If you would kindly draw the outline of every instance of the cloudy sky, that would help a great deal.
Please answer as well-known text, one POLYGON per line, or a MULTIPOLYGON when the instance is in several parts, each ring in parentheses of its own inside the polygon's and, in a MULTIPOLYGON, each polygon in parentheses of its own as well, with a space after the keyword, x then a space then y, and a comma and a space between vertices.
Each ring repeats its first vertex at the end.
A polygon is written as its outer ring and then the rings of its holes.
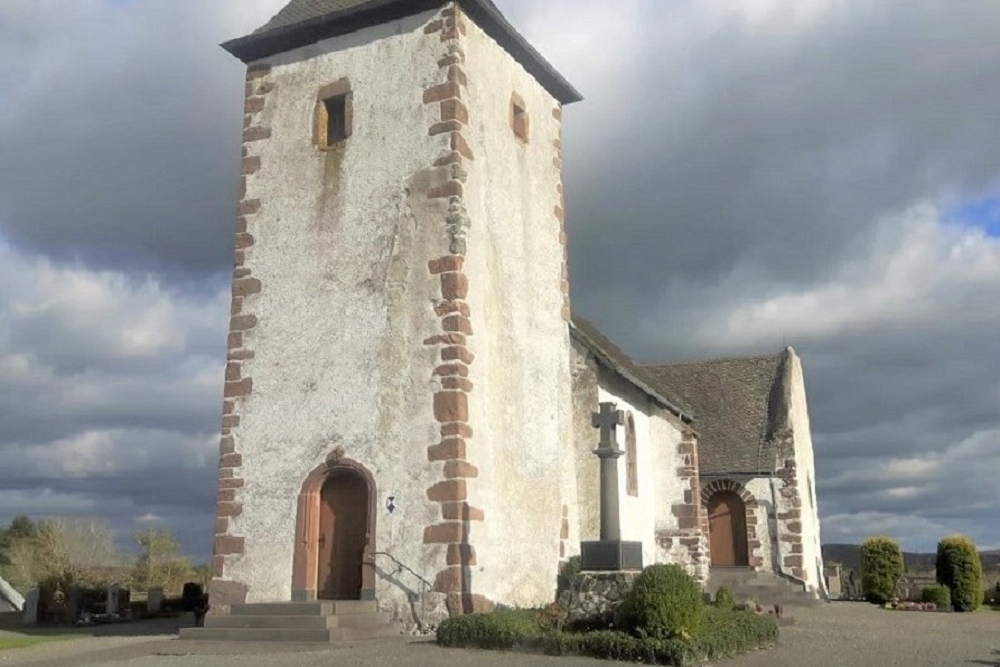
MULTIPOLYGON (((659 361, 776 352, 790 343, 804 359, 815 443, 824 541, 840 543, 887 531, 910 549, 930 549, 944 533, 967 532, 985 547, 1000 547, 1000 123, 1000 2, 982 0, 497 0, 509 17, 588 98, 566 111, 565 142, 574 306, 641 360, 659 361)), ((106 516, 123 536, 144 526, 169 526, 199 560, 210 554, 242 111, 243 66, 216 45, 263 24, 284 0, 1 0, 0 22, 0 524, 17 514, 106 516)))

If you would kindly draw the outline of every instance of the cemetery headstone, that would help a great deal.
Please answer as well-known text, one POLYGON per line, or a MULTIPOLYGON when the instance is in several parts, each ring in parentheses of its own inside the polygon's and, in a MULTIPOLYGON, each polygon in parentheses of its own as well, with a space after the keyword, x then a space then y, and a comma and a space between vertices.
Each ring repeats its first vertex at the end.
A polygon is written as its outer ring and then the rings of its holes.
POLYGON ((24 597, 23 618, 24 625, 37 625, 39 620, 38 616, 39 608, 40 591, 37 587, 29 591, 24 597))

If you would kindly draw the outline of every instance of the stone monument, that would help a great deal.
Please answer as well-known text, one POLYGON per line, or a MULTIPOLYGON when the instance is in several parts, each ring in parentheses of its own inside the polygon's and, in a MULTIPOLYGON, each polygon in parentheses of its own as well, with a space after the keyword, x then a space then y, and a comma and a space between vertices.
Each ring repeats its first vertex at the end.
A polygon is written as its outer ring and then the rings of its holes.
POLYGON ((600 429, 599 447, 593 453, 600 458, 600 540, 581 542, 581 573, 572 578, 568 589, 560 594, 558 601, 567 611, 567 622, 576 627, 604 628, 616 626, 616 613, 642 568, 642 543, 621 541, 618 472, 618 459, 625 453, 617 447, 617 427, 625 423, 624 413, 613 403, 605 402, 600 405, 600 411, 592 415, 593 426, 600 429))
POLYGON ((598 448, 594 452, 600 460, 600 540, 581 543, 581 571, 633 571, 642 569, 642 543, 621 541, 618 472, 618 459, 625 454, 617 445, 617 427, 625 423, 624 413, 618 409, 615 403, 605 402, 600 405, 600 411, 592 414, 592 425, 601 430, 598 448))

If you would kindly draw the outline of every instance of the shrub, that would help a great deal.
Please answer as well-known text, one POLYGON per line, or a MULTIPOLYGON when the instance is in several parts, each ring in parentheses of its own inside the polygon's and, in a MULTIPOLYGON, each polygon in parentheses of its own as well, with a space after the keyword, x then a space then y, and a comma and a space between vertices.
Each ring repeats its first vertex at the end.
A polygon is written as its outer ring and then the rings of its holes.
POLYGON ((890 538, 880 536, 866 539, 860 547, 860 563, 863 593, 868 601, 874 604, 883 604, 894 597, 898 580, 904 572, 904 559, 898 543, 890 538))
POLYGON ((525 610, 500 610, 489 614, 476 614, 452 617, 443 621, 438 628, 436 637, 438 645, 446 647, 469 647, 499 650, 511 650, 522 646, 531 640, 539 638, 542 634, 537 611, 525 610))
POLYGON ((937 585, 922 588, 921 602, 934 602, 939 610, 950 609, 952 605, 951 598, 951 593, 948 587, 941 585, 937 585))
POLYGON ((961 612, 974 611, 981 605, 983 588, 982 577, 982 563, 975 545, 969 538, 962 536, 951 536, 943 539, 938 543, 936 566, 936 576, 938 583, 948 587, 951 593, 951 601, 955 610, 961 612))
POLYGON ((546 653, 560 655, 582 655, 601 659, 667 665, 686 665, 721 659, 772 645, 777 640, 778 628, 773 618, 742 612, 711 609, 706 609, 703 630, 698 637, 688 641, 679 638, 667 639, 648 636, 640 637, 613 631, 601 631, 579 634, 565 634, 546 637, 546 653))
POLYGON ((648 567, 637 577, 632 589, 626 597, 626 610, 622 615, 627 621, 625 627, 657 639, 688 638, 697 636, 701 628, 704 612, 700 587, 680 565, 657 564, 648 567))
POLYGON ((733 591, 728 587, 723 585, 717 589, 715 597, 715 606, 720 609, 727 610, 731 610, 735 608, 736 602, 733 591))

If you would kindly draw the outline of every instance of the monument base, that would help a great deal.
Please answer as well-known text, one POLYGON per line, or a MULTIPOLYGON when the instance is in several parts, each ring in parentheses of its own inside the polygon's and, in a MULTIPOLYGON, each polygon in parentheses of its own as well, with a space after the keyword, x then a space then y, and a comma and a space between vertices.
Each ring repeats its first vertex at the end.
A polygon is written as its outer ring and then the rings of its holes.
POLYGON ((605 541, 581 542, 581 571, 639 571, 643 569, 642 542, 605 541))

